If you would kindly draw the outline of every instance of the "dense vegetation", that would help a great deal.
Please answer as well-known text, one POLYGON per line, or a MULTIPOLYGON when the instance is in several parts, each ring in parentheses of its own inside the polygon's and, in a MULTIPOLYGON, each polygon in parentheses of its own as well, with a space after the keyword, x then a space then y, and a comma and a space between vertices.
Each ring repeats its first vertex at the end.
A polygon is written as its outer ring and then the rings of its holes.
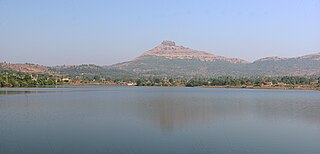
POLYGON ((117 69, 121 69, 130 72, 135 72, 141 75, 153 75, 160 76, 189 77, 200 76, 204 78, 212 77, 227 76, 244 76, 248 77, 255 76, 302 76, 320 75, 320 60, 313 60, 320 57, 315 56, 308 58, 294 58, 279 60, 274 60, 258 61, 251 63, 244 64, 240 64, 232 63, 220 60, 214 61, 213 62, 207 61, 203 61, 196 59, 170 59, 162 57, 150 56, 145 56, 145 57, 132 61, 125 63, 117 64, 110 67, 117 69))
POLYGON ((50 85, 54 85, 58 83, 60 81, 55 78, 56 77, 46 75, 38 74, 37 75, 33 74, 27 74, 18 72, 8 71, 4 71, 0 72, 0 86, 3 87, 26 87, 35 86, 50 85))
MULTIPOLYGON (((38 74, 30 74, 11 71, 6 70, 0 72, 0 87, 22 87, 37 86, 48 85, 80 83, 88 84, 92 83, 101 84, 108 84, 112 83, 115 85, 127 85, 129 84, 139 86, 185 86, 189 87, 206 86, 218 86, 245 87, 249 86, 256 87, 271 86, 275 87, 292 86, 306 85, 310 87, 320 87, 320 77, 312 76, 305 77, 299 76, 266 77, 244 77, 222 76, 208 78, 204 77, 195 77, 191 78, 181 77, 170 77, 152 76, 148 77, 142 76, 122 76, 116 77, 107 75, 107 73, 100 73, 86 71, 82 69, 76 68, 71 69, 79 69, 78 73, 68 76, 67 81, 65 81, 63 77, 55 77, 50 75, 38 74)), ((97 70, 103 69, 105 68, 97 68, 97 70)))
POLYGON ((314 85, 319 86, 318 81, 320 78, 314 77, 304 77, 294 76, 274 77, 250 77, 252 78, 246 77, 233 77, 228 76, 224 77, 220 77, 207 79, 195 79, 189 80, 186 84, 186 86, 191 86, 189 87, 198 86, 263 86, 267 85, 272 86, 296 85, 314 85))
POLYGON ((80 65, 76 65, 67 67, 51 67, 50 70, 55 72, 59 72, 61 74, 67 74, 67 76, 75 80, 90 82, 90 81, 94 81, 109 80, 119 78, 131 78, 135 76, 135 74, 127 71, 104 67, 91 64, 84 64, 80 65))
POLYGON ((267 86, 265 85, 272 86, 305 85, 311 85, 316 87, 320 87, 320 83, 318 81, 320 77, 314 77, 316 76, 310 77, 291 76, 277 77, 241 77, 223 76, 219 76, 221 77, 207 78, 200 78, 202 77, 196 78, 187 79, 183 78, 169 78, 171 79, 152 77, 139 79, 135 80, 136 84, 139 86, 180 86, 178 85, 190 87, 203 86, 267 86))

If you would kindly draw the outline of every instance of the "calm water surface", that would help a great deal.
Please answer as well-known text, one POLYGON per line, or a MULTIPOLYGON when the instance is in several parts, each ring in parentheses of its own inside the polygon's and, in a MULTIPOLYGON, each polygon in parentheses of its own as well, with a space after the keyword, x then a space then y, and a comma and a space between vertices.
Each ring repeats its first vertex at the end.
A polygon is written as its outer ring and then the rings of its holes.
POLYGON ((69 88, 30 88, 0 89, 0 154, 20 154, 55 153, 59 154, 86 153, 102 153, 171 154, 196 154, 201 153, 212 154, 320 154, 320 91, 253 90, 243 89, 217 89, 183 88, 139 87, 71 87, 69 88))

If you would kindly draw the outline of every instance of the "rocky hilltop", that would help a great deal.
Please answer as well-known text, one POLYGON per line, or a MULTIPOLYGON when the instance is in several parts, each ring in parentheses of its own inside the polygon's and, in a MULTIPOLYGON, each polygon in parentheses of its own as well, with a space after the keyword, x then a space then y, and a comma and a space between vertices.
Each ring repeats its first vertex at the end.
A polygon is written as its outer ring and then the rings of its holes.
POLYGON ((237 58, 227 58, 222 56, 218 56, 213 54, 202 51, 195 50, 182 46, 178 46, 172 41, 163 41, 161 44, 150 50, 146 52, 145 52, 140 56, 135 59, 135 60, 139 60, 149 56, 162 57, 170 59, 197 59, 201 61, 206 61, 210 62, 217 61, 224 61, 232 63, 248 63, 247 61, 237 58))

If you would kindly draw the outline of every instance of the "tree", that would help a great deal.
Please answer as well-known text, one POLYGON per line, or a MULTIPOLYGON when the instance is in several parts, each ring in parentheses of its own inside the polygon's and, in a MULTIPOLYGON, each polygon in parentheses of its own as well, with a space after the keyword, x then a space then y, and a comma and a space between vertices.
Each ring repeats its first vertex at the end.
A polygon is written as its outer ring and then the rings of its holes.
POLYGON ((100 81, 101 80, 100 76, 96 75, 94 77, 94 81, 100 81))
POLYGON ((46 80, 45 77, 41 76, 38 76, 37 81, 38 84, 41 85, 45 85, 46 84, 46 80))
POLYGON ((154 81, 156 83, 160 83, 162 81, 158 78, 155 78, 154 81))
POLYGON ((5 85, 5 81, 0 75, 0 87, 3 87, 5 85))
POLYGON ((174 81, 171 77, 169 80, 170 83, 173 83, 174 81))
POLYGON ((50 78, 48 79, 46 84, 48 85, 52 85, 56 84, 56 82, 55 78, 50 78))
POLYGON ((142 83, 141 79, 137 79, 136 81, 136 85, 139 86, 143 85, 142 84, 142 83))
POLYGON ((28 82, 28 81, 32 80, 32 79, 31 75, 25 75, 24 78, 24 80, 28 82))

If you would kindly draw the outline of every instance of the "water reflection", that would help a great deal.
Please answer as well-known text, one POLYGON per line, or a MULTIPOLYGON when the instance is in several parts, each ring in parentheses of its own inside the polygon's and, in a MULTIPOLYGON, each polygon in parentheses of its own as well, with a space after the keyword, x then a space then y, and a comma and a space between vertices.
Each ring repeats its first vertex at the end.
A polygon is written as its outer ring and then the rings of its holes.
POLYGON ((146 118, 154 125, 161 128, 162 131, 167 132, 171 132, 177 129, 181 129, 187 125, 196 123, 201 124, 213 118, 214 112, 214 104, 205 104, 199 105, 199 100, 196 102, 192 100, 188 100, 188 98, 181 97, 167 96, 158 96, 158 97, 140 100, 139 106, 137 107, 138 113, 142 113, 139 115, 146 118))
POLYGON ((295 95, 295 93, 277 91, 269 93, 272 95, 260 95, 258 90, 258 93, 249 93, 251 92, 241 94, 236 92, 223 94, 215 93, 208 94, 194 93, 191 95, 186 95, 180 96, 176 93, 168 93, 160 95, 148 95, 143 98, 136 100, 138 104, 136 108, 139 116, 144 119, 150 122, 150 124, 159 127, 164 132, 173 132, 176 130, 184 129, 184 127, 194 127, 198 125, 206 125, 220 122, 226 119, 234 121, 254 121, 263 120, 268 123, 274 123, 292 121, 320 125, 320 108, 319 95, 314 95, 308 98, 295 95))
POLYGON ((0 95, 0 153, 52 153, 223 153, 246 153, 317 153, 320 149, 318 145, 320 138, 319 134, 320 126, 320 93, 311 91, 244 90, 232 89, 166 88, 132 87, 117 87, 54 89, 35 89, 36 92, 25 92, 30 90, 20 89, 21 93, 13 95, 0 95))
POLYGON ((36 94, 49 93, 53 93, 78 92, 89 92, 108 91, 117 91, 119 90, 111 89, 107 89, 104 87, 99 86, 95 87, 76 86, 69 86, 60 88, 62 87, 60 86, 50 86, 50 88, 47 86, 40 88, 0 88, 0 96, 3 95, 22 94, 36 94))
POLYGON ((11 91, 5 90, 4 91, 0 91, 0 95, 4 95, 19 94, 33 94, 42 93, 46 93, 46 91, 13 91, 9 90, 11 91))

